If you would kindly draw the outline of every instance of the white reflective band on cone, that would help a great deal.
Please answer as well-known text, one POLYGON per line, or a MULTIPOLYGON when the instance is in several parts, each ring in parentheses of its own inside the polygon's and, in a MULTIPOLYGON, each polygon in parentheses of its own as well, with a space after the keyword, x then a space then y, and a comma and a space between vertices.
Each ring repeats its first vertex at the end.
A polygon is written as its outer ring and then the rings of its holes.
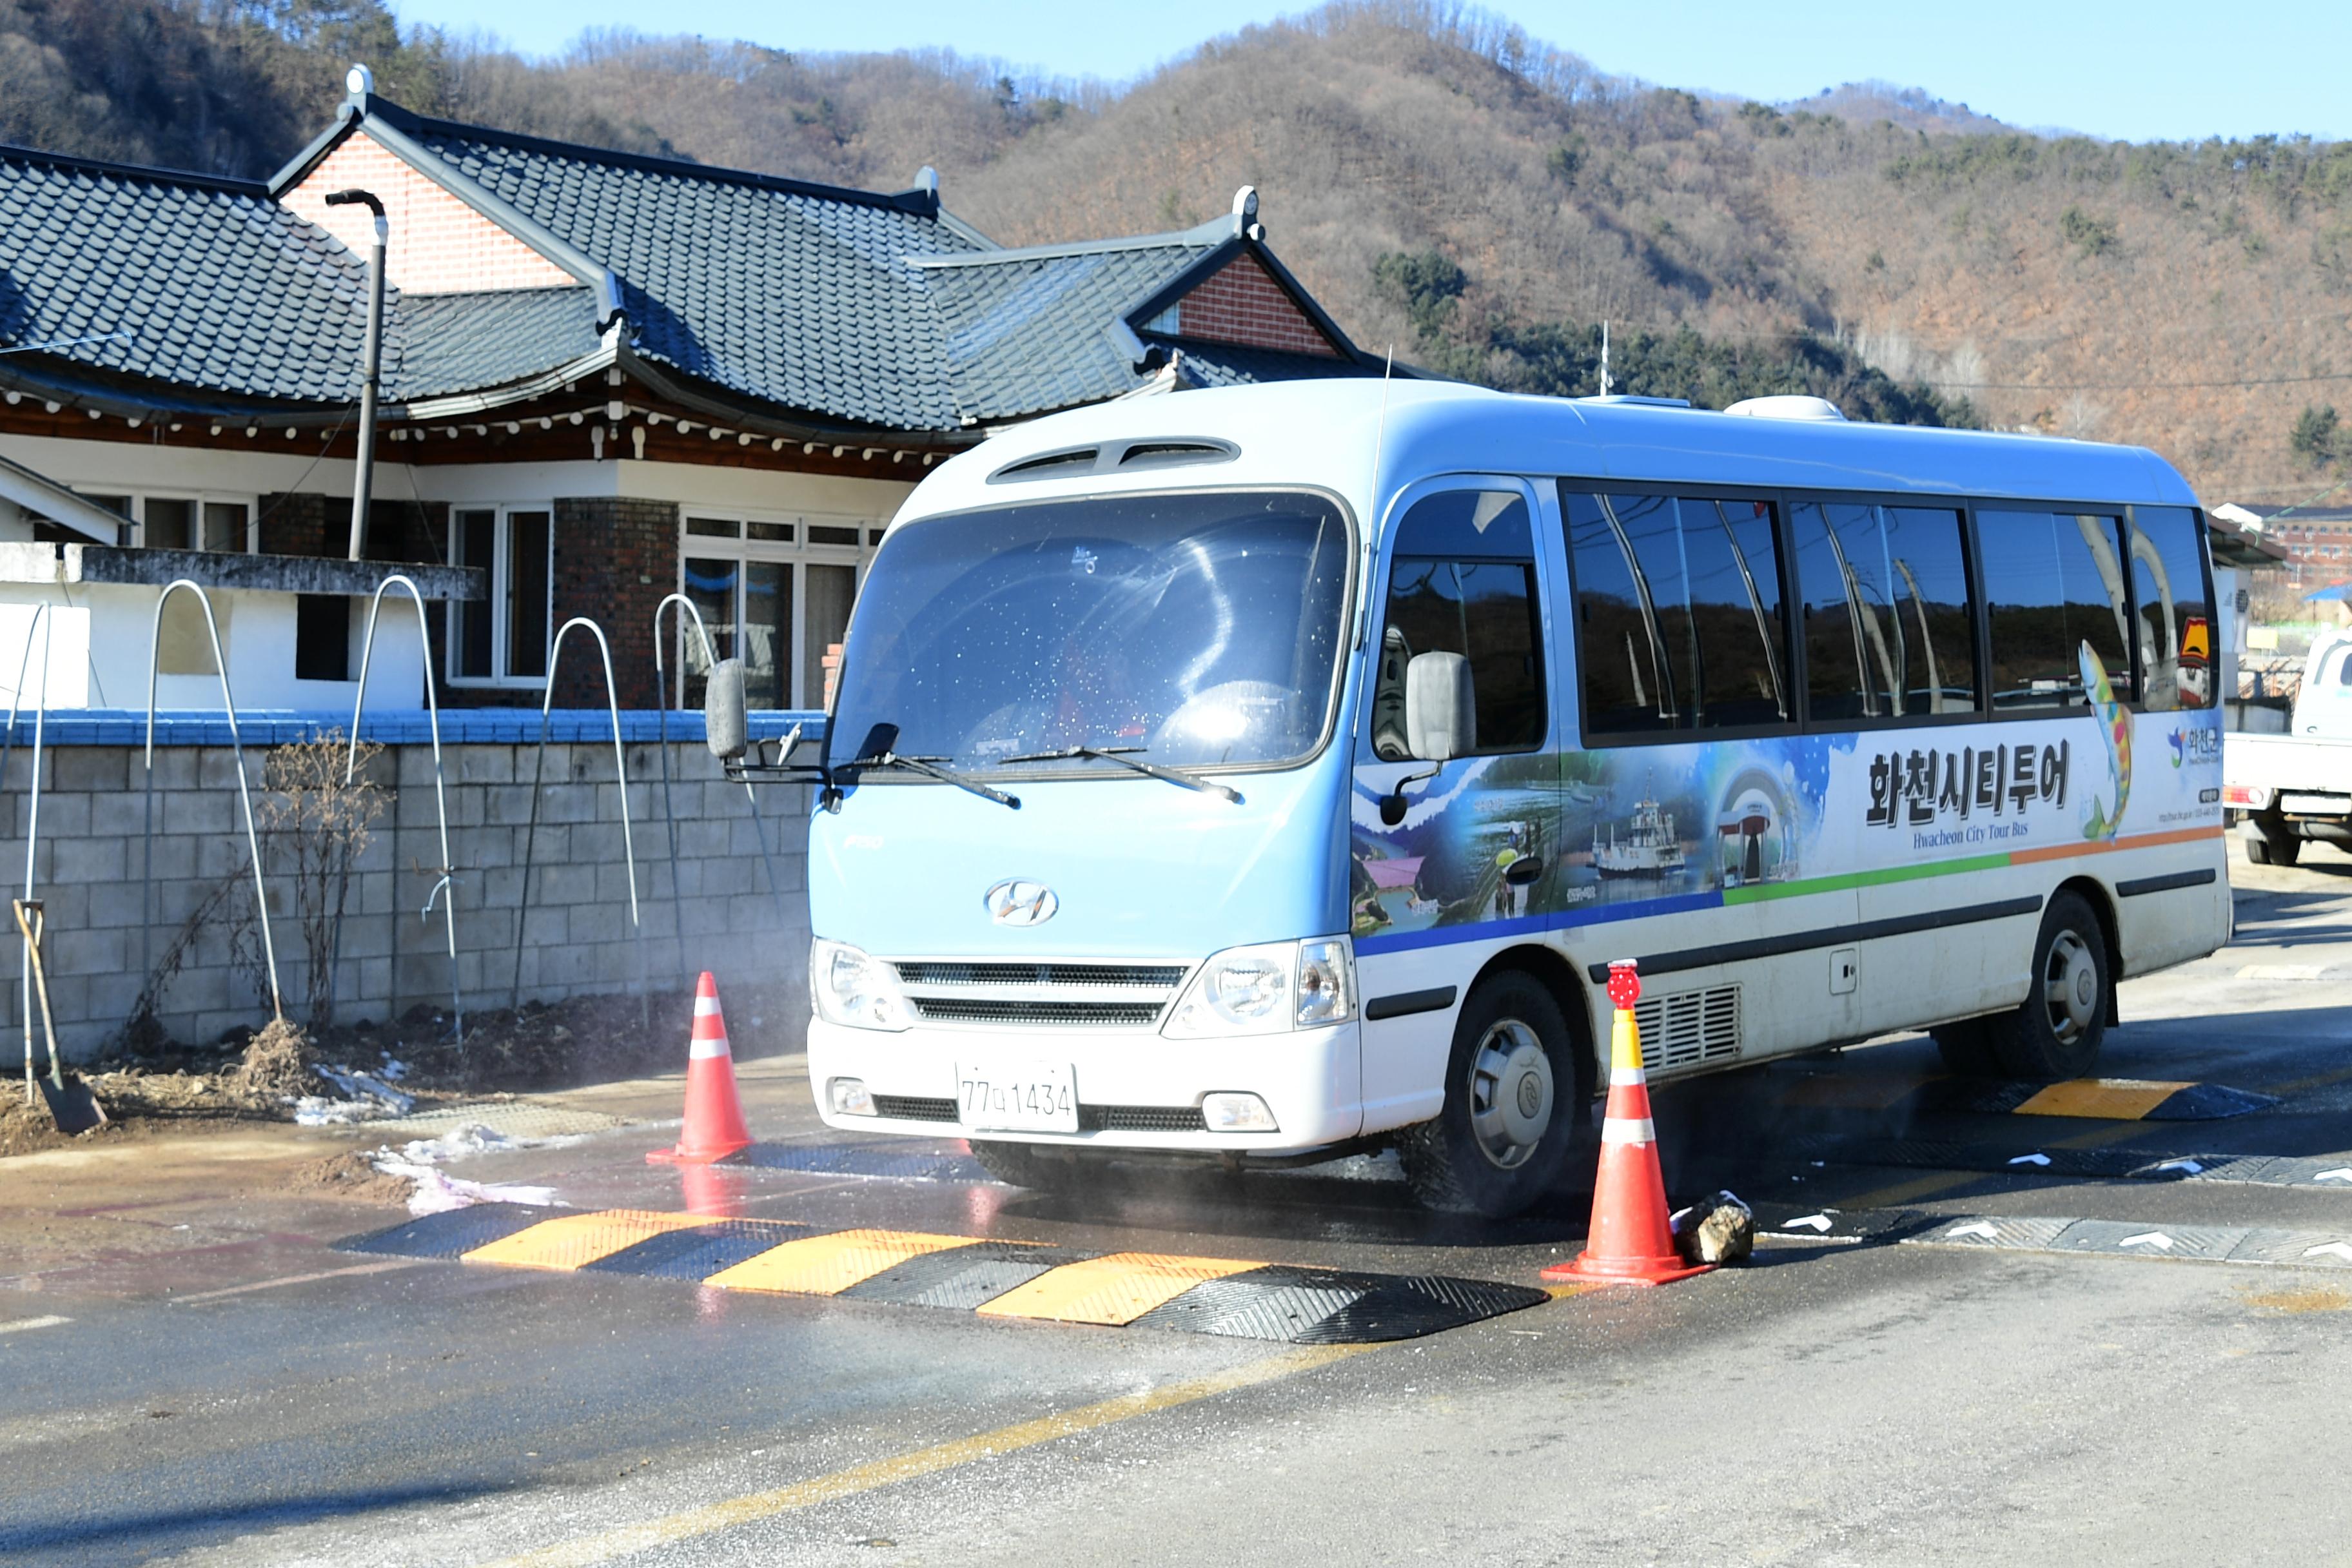
POLYGON ((1620 1068, 1613 1069, 1610 1077, 1611 1087, 1646 1086, 1646 1075, 1644 1068, 1635 1067, 1632 1068, 1620 1068))
POLYGON ((713 1040, 695 1039, 690 1043, 689 1060, 714 1058, 728 1057, 731 1055, 728 1038, 722 1034, 713 1040))
POLYGON ((1646 1143, 1654 1142, 1654 1123, 1649 1118, 1637 1119, 1608 1117, 1603 1121, 1602 1142, 1620 1143, 1646 1143))
POLYGON ((715 997, 698 996, 695 1003, 694 1016, 698 1017, 719 1016, 721 1010, 719 1000, 715 997))

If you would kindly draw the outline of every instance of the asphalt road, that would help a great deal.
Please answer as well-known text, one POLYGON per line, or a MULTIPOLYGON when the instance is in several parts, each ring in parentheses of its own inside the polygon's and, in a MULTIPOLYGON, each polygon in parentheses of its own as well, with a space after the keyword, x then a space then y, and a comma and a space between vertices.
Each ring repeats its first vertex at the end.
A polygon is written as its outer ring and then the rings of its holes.
MULTIPOLYGON (((2207 962, 2129 984, 2103 1068, 2113 1076, 2219 1085, 2275 1101, 2222 1119, 2155 1121, 2025 1115, 1954 1098, 1924 1040, 1899 1041, 1659 1091, 1657 1110, 1677 1198, 1727 1184, 1755 1203, 1775 1234, 1750 1265, 1657 1290, 1591 1290, 1403 1344, 1306 1348, 1200 1334, 1020 1321, 859 1300, 748 1296, 679 1280, 374 1258, 330 1248, 337 1213, 355 1231, 395 1217, 337 1210, 223 1240, 236 1197, 142 1210, 159 1239, 138 1260, 0 1268, 0 1561, 400 1563, 548 1562, 1026 1564, 1046 1562, 2170 1563, 2352 1561, 2340 1458, 2352 1445, 2352 1268, 2299 1249, 2352 1237, 2352 1181, 2315 1179, 2352 1141, 2352 859, 2317 849, 2302 869, 2239 867, 2239 942, 2207 962), (2269 1231, 2292 1233, 2284 1263, 2197 1262, 2177 1254, 2269 1231), (2036 1216, 2090 1220, 2078 1253, 1991 1246, 2036 1216)), ((1187 1181, 1150 1173, 1076 1197, 1038 1196, 970 1178, 945 1144, 934 1180, 760 1168, 731 1176, 730 1202, 750 1217, 1522 1282, 1580 1243, 1584 1195, 1502 1227, 1416 1214, 1381 1166, 1187 1181)), ((681 1208, 677 1175, 644 1163, 642 1126, 453 1166, 475 1179, 548 1182, 581 1207, 681 1208)), ((755 1129, 813 1164, 836 1142, 805 1113, 768 1112, 755 1129)))

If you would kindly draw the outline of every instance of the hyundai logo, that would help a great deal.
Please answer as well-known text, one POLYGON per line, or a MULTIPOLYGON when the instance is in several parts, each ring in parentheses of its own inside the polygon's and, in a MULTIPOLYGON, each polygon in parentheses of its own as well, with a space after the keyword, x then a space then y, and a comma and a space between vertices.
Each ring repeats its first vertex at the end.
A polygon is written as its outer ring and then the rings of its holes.
POLYGON ((990 887, 983 895, 983 903, 993 921, 1003 926, 1033 927, 1050 920, 1058 910, 1058 897, 1042 882, 1024 879, 1007 879, 990 887))

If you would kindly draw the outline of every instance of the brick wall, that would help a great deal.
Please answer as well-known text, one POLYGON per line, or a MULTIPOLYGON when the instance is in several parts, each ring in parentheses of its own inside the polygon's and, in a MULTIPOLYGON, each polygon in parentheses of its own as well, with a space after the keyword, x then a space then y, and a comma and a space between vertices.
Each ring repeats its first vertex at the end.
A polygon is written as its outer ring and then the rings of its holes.
MULTIPOLYGON (((603 628, 610 646, 621 708, 649 709, 662 706, 653 670, 652 614, 660 600, 674 589, 677 578, 680 512, 675 503, 622 498, 570 498, 554 500, 554 626, 576 615, 591 617, 603 628)), ((592 640, 576 632, 567 644, 557 677, 554 705, 561 708, 602 709, 607 701, 592 640)))
POLYGON ((394 286, 407 292, 436 293, 575 286, 579 281, 369 137, 363 130, 349 137, 282 198, 284 206, 331 232, 363 260, 373 247, 373 216, 362 206, 327 207, 325 195, 352 187, 372 191, 385 205, 390 226, 386 276, 394 286))
POLYGON ((1185 296, 1178 306, 1178 335, 1186 337, 1337 358, 1339 352, 1253 254, 1244 252, 1185 296))
MULTIPOLYGON (((756 829, 741 785, 728 784, 699 742, 670 746, 680 857, 672 876, 657 745, 625 748, 641 926, 632 929, 618 785, 609 743, 548 746, 520 963, 524 1000, 621 990, 645 973, 657 989, 686 985, 704 967, 728 981, 804 986, 808 934, 804 889, 806 790, 763 788, 756 829)), ((92 1057, 128 1016, 146 972, 211 890, 230 883, 213 917, 197 926, 186 962, 162 994, 161 1019, 175 1037, 194 1042, 256 1026, 268 1016, 261 993, 231 959, 232 917, 251 911, 253 895, 231 752, 227 747, 158 747, 152 922, 143 919, 143 774, 137 748, 74 745, 46 752, 36 880, 47 911, 50 1000, 68 1057, 92 1057)), ((451 973, 441 914, 421 922, 440 860, 429 744, 388 747, 374 773, 394 796, 361 863, 347 907, 337 985, 338 1018, 383 1020, 421 1004, 446 1010, 451 973)), ((445 750, 459 941, 457 976, 468 1011, 506 1006, 512 982, 535 747, 471 743, 445 750)), ((304 1013, 305 947, 289 882, 273 857, 267 883, 280 980, 289 1015, 304 1013)), ((20 744, 9 760, 5 787, 13 804, 0 863, 22 866, 31 757, 20 744)), ((11 1026, 23 1016, 16 965, 0 981, 0 1005, 11 1026)), ((258 784, 265 757, 248 750, 247 774, 258 784)))

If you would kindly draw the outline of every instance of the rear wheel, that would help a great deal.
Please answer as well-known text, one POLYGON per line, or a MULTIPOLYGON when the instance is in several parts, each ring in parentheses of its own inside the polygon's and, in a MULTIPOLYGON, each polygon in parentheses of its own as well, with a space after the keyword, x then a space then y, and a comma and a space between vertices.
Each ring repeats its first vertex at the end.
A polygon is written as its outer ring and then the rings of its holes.
POLYGON ((2294 866, 2298 862, 2304 841, 2282 824, 2271 826, 2259 817, 2249 817, 2242 834, 2249 861, 2255 864, 2294 866))
POLYGON ((1986 1021, 1991 1050, 2001 1069, 2012 1078, 2035 1081, 2057 1081, 2084 1076, 2095 1062, 2112 1002, 2112 965, 2102 927, 2089 903, 2079 894, 2063 890, 2050 900, 2035 945, 2032 990, 2018 1010, 1986 1021))
POLYGON ((974 1139, 968 1144, 974 1158, 992 1177, 1007 1184, 1037 1190, 1053 1191, 1069 1190, 1087 1183, 1100 1171, 1100 1158, 1079 1151, 1050 1146, 974 1139))
POLYGON ((1474 990, 1459 1013, 1447 1071, 1445 1105, 1437 1119, 1403 1131, 1396 1146, 1415 1198, 1429 1207, 1471 1211, 1495 1219, 1519 1214, 1554 1184, 1584 1121, 1572 1032, 1551 990, 1528 974, 1507 971, 1491 977, 1474 990))

